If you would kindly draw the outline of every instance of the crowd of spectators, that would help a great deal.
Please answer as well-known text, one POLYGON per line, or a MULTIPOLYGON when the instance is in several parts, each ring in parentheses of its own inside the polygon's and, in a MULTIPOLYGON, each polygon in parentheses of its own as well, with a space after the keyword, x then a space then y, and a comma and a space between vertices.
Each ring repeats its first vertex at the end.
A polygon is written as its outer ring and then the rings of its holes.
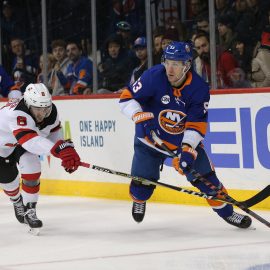
MULTIPOLYGON (((29 26, 23 15, 17 16, 18 10, 23 9, 17 2, 16 8, 10 1, 3 1, 2 8, 1 28, 2 32, 2 52, 3 64, 0 68, 2 79, 0 83, 0 95, 5 97, 12 92, 11 96, 14 96, 14 89, 23 92, 26 85, 32 82, 45 82, 53 95, 68 95, 91 94, 93 86, 93 65, 90 56, 92 52, 90 46, 91 35, 89 29, 81 24, 76 24, 76 36, 71 36, 70 27, 68 34, 64 24, 59 26, 63 31, 49 29, 49 50, 46 58, 28 39, 26 30, 29 26), (48 77, 44 79, 45 57, 47 61, 46 69, 48 77), (82 32, 78 27, 88 30, 82 32)), ((266 87, 270 86, 270 1, 258 0, 215 0, 215 7, 217 66, 217 82, 218 88, 237 88, 266 87)), ((109 22, 103 31, 98 32, 98 47, 99 51, 98 64, 98 93, 102 94, 120 92, 122 87, 137 80, 148 67, 147 58, 147 50, 143 4, 144 0, 111 1, 111 8, 103 13, 109 22)), ((164 48, 172 41, 183 41, 190 40, 193 44, 194 61, 193 67, 211 86, 211 80, 208 3, 206 0, 189 0, 187 4, 187 20, 183 21, 176 19, 153 29, 153 52, 151 56, 154 64, 161 64, 164 48)), ((65 8, 66 16, 77 16, 78 2, 75 6, 71 5, 65 8), (72 8, 73 14, 69 13, 72 8)), ((51 21, 55 22, 57 15, 51 14, 51 21)), ((84 7, 87 1, 80 0, 79 3, 84 3, 84 7)), ((90 24, 89 16, 84 20, 90 24)))

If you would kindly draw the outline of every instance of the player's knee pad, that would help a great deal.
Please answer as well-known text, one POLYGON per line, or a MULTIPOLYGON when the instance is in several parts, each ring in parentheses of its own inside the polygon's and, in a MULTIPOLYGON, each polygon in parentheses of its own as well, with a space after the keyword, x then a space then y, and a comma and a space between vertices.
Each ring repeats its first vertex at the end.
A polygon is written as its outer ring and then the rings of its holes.
POLYGON ((36 186, 40 184, 40 177, 41 173, 39 171, 38 173, 24 174, 21 175, 23 184, 30 187, 36 186))
POLYGON ((40 184, 40 180, 39 179, 31 181, 23 179, 22 180, 23 185, 30 187, 34 187, 39 185, 40 184))
POLYGON ((130 184, 130 194, 132 198, 132 199, 141 201, 145 201, 149 199, 153 193, 154 190, 156 186, 149 184, 151 185, 146 185, 141 182, 134 180, 132 180, 130 184))
POLYGON ((22 190, 27 193, 32 193, 30 194, 38 193, 39 191, 40 185, 40 181, 39 176, 40 178, 41 173, 34 173, 32 174, 22 174, 22 190))

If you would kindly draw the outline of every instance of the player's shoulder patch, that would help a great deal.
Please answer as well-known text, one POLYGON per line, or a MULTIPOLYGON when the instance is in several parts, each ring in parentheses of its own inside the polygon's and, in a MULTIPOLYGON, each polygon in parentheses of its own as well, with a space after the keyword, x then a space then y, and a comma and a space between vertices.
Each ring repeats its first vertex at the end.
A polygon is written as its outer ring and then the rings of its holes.
POLYGON ((20 126, 27 126, 27 118, 24 116, 19 116, 21 115, 17 116, 17 125, 20 126))

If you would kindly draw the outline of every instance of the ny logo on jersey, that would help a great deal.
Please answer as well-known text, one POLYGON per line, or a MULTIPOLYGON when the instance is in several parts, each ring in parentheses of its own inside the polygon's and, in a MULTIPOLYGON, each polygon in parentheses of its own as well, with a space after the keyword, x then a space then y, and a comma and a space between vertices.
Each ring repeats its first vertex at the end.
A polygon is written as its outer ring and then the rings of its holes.
POLYGON ((170 110, 164 110, 159 113, 159 119, 158 117, 159 123, 160 125, 163 130, 170 134, 175 134, 173 135, 180 134, 185 130, 185 124, 184 119, 186 118, 186 114, 180 111, 170 110))
POLYGON ((27 121, 26 117, 22 116, 18 116, 17 119, 17 125, 22 126, 26 126, 27 125, 27 121))

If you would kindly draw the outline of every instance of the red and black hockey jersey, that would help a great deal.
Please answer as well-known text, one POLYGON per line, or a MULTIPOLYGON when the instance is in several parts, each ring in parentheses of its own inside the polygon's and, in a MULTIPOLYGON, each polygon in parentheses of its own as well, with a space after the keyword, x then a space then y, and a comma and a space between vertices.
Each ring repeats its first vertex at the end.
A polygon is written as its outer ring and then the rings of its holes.
POLYGON ((18 144, 25 148, 29 152, 40 155, 48 155, 55 142, 62 137, 61 127, 56 106, 53 103, 51 113, 48 117, 44 119, 42 123, 37 124, 31 115, 29 110, 25 104, 23 98, 22 99, 9 102, 0 109, 0 156, 5 157, 10 155, 18 144))

